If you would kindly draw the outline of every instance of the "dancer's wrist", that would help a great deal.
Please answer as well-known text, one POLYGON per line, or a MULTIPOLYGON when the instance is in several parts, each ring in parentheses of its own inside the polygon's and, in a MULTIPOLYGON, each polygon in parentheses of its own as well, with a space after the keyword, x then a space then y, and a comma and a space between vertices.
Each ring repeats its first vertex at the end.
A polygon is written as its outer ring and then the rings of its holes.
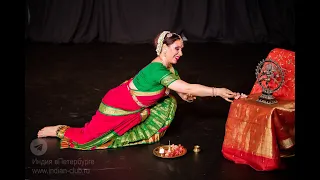
POLYGON ((212 95, 210 96, 215 97, 218 95, 217 92, 217 88, 213 87, 211 88, 212 92, 212 95))

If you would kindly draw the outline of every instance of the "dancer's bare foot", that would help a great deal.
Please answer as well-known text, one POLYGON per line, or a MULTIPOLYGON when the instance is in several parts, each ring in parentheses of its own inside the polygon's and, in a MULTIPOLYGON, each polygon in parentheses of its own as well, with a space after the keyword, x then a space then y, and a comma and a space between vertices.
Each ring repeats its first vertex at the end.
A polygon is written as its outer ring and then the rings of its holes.
POLYGON ((56 137, 56 133, 59 127, 63 125, 57 125, 55 126, 49 126, 45 127, 38 131, 38 138, 45 137, 56 137))

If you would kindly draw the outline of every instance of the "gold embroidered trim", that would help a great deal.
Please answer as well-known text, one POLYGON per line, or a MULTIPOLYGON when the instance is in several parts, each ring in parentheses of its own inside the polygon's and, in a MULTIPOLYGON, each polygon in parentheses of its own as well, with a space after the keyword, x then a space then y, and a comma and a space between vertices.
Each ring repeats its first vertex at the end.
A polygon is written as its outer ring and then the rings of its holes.
POLYGON ((60 146, 61 149, 70 148, 69 143, 69 139, 63 138, 65 139, 61 139, 60 146))
POLYGON ((169 87, 167 86, 173 82, 173 81, 178 80, 178 77, 173 74, 170 74, 161 79, 161 84, 167 87, 169 87))
POLYGON ((56 132, 56 136, 61 139, 65 138, 64 137, 65 132, 69 127, 70 126, 63 125, 59 127, 56 132))
MULTIPOLYGON (((143 108, 147 107, 149 107, 140 102, 136 96, 133 92, 133 89, 132 91, 128 85, 127 87, 128 89, 130 94, 135 102, 136 102, 138 106, 143 107, 143 108)), ((136 92, 138 92, 137 90, 136 92)))
POLYGON ((133 90, 130 90, 130 92, 132 95, 139 96, 152 96, 160 94, 163 89, 153 92, 145 92, 133 90))
POLYGON ((111 144, 112 146, 112 144, 114 141, 114 139, 111 139, 111 140, 101 145, 96 147, 96 149, 107 149, 111 144))
POLYGON ((106 105, 102 102, 101 102, 99 107, 99 111, 104 114, 106 115, 115 116, 121 116, 125 115, 134 114, 141 111, 143 109, 141 109, 134 111, 128 111, 116 108, 106 105))
POLYGON ((149 110, 145 109, 140 113, 141 117, 141 122, 142 122, 147 118, 149 114, 148 115, 148 111, 149 110))
POLYGON ((135 95, 131 94, 132 97, 135 102, 141 107, 147 107, 147 106, 143 104, 139 101, 135 95))

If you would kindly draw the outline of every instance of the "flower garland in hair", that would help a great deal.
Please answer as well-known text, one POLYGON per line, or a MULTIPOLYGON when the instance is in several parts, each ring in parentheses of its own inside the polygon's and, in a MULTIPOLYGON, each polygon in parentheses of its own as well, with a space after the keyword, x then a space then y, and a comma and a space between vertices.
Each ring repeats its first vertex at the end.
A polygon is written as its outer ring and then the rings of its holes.
POLYGON ((161 52, 164 39, 166 35, 170 33, 171 35, 170 31, 163 31, 160 35, 157 41, 157 45, 156 50, 158 56, 159 56, 161 52))
POLYGON ((175 33, 171 33, 170 31, 163 31, 160 35, 157 41, 157 45, 156 50, 158 57, 160 54, 162 49, 164 38, 167 37, 165 36, 170 37, 174 34, 178 36, 179 36, 179 37, 183 42, 183 40, 180 35, 175 33))

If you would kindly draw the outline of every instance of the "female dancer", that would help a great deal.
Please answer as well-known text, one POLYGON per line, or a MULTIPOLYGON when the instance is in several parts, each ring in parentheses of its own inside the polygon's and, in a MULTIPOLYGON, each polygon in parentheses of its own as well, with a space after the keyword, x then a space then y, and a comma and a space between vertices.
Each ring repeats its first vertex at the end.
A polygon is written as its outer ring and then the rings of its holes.
POLYGON ((38 137, 57 137, 61 139, 61 148, 70 148, 82 150, 87 150, 111 148, 115 148, 140 144, 148 144, 157 142, 164 134, 171 123, 174 117, 177 105, 175 98, 169 94, 170 90, 176 91, 183 100, 190 102, 194 100, 196 96, 203 97, 209 96, 214 97, 219 96, 227 101, 231 102, 230 98, 235 98, 237 94, 225 88, 210 87, 198 84, 191 84, 181 80, 173 65, 177 63, 182 54, 182 50, 184 46, 182 38, 178 34, 164 31, 156 37, 155 41, 156 51, 158 56, 154 59, 135 76, 116 87, 108 91, 103 98, 98 109, 92 119, 82 127, 78 128, 65 125, 58 125, 45 127, 38 132, 38 137))

